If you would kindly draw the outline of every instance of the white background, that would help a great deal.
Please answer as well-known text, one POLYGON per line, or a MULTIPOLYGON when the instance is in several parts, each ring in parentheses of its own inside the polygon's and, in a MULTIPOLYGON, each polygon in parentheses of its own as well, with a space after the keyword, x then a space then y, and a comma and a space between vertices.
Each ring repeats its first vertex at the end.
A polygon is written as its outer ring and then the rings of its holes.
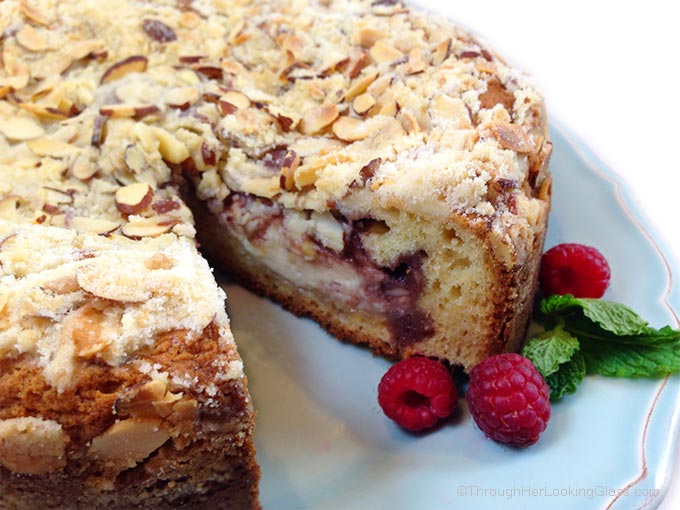
MULTIPOLYGON (((680 216, 677 212, 680 205, 680 30, 680 18, 675 11, 673 2, 654 0, 643 2, 621 2, 572 0, 565 2, 540 2, 524 0, 447 2, 434 0, 413 0, 418 4, 447 13, 463 26, 480 35, 512 65, 531 74, 546 98, 549 116, 578 136, 611 169, 627 183, 638 209, 665 244, 677 270, 680 265, 680 216)), ((659 510, 677 510, 680 506, 680 451, 668 493, 659 510)))

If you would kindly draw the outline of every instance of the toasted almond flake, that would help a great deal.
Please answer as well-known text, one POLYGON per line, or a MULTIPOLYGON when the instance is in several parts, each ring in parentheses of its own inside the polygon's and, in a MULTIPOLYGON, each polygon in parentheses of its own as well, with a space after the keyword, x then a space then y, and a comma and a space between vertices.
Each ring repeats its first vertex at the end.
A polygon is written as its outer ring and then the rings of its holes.
POLYGON ((5 218, 3 219, 10 220, 15 219, 18 215, 17 210, 19 206, 20 197, 16 195, 9 195, 0 199, 0 218, 5 218))
POLYGON ((47 138, 39 138, 27 142, 28 147, 38 156, 48 156, 58 158, 68 157, 79 152, 78 148, 68 143, 53 139, 47 138))
POLYGON ((77 41, 69 45, 66 49, 68 56, 74 61, 82 59, 95 52, 105 50, 106 44, 103 40, 97 39, 90 40, 77 41))
POLYGON ((388 89, 391 84, 393 80, 393 76, 389 74, 382 76, 378 78, 372 83, 367 87, 366 91, 377 97, 384 93, 388 89))
POLYGON ((165 103, 176 108, 185 109, 194 104, 200 99, 200 93, 195 87, 185 87, 172 89, 167 92, 165 96, 165 103))
POLYGON ((156 237, 170 231, 177 222, 177 219, 167 216, 156 216, 149 218, 137 218, 130 222, 125 224, 121 229, 122 234, 133 239, 148 237, 156 237))
POLYGON ((234 106, 238 109, 246 109, 250 107, 251 103, 248 97, 244 94, 238 91, 228 91, 220 97, 220 100, 228 103, 234 106))
POLYGON ((48 19, 26 2, 22 1, 20 4, 20 11, 25 18, 37 24, 45 27, 49 25, 49 19, 48 19))
POLYGON ((185 144, 164 129, 158 128, 155 132, 159 145, 159 150, 164 159, 170 163, 178 164, 189 158, 190 153, 185 144))
POLYGON ((103 75, 101 79, 102 84, 108 83, 122 78, 129 73, 146 71, 148 63, 147 57, 140 55, 136 55, 127 58, 112 65, 103 75))
POLYGON ((56 421, 33 417, 19 417, 0 420, 0 465, 15 473, 27 475, 44 475, 58 470, 66 466, 66 446, 69 440, 68 436, 56 421))
POLYGON ((403 127, 408 134, 416 134, 422 132, 422 129, 417 119, 411 112, 407 111, 400 111, 400 119, 403 127))
POLYGON ((164 444, 170 437, 167 431, 161 428, 161 420, 148 418, 129 418, 115 423, 101 435, 94 438, 87 454, 107 464, 114 466, 118 469, 131 468, 148 457, 153 452, 164 444))
POLYGON ((111 233, 121 226, 118 223, 104 219, 76 216, 71 219, 71 228, 79 232, 88 232, 102 235, 111 233))
POLYGON ((335 121, 338 117, 339 113, 337 105, 330 103, 325 103, 307 111, 304 115, 300 123, 300 128, 303 134, 313 134, 318 132, 335 121))
POLYGON ((369 53, 374 60, 379 64, 388 64, 400 59, 405 55, 402 52, 390 45, 382 41, 378 41, 370 48, 369 53))
POLYGON ((278 175, 268 178, 255 178, 247 180, 243 185, 243 191, 264 198, 271 198, 281 193, 280 181, 280 177, 278 175))
POLYGON ((382 115, 391 117, 395 117, 399 110, 399 106, 396 101, 391 100, 380 106, 379 115, 382 115))
POLYGON ((492 123, 487 126, 492 135, 499 143, 503 147, 521 153, 532 153, 534 146, 530 139, 520 126, 508 123, 492 123))
POLYGON ((21 90, 27 86, 30 78, 29 74, 24 74, 22 75, 9 76, 0 78, 0 84, 3 87, 9 87, 15 91, 21 90))
POLYGON ((21 109, 29 112, 43 119, 50 120, 64 120, 69 118, 69 113, 53 108, 38 104, 32 103, 19 103, 18 105, 21 109))
POLYGON ((450 55, 451 44, 452 40, 449 38, 436 45, 432 53, 432 63, 434 66, 438 66, 442 64, 450 55))
POLYGON ((66 71, 73 62, 73 59, 67 55, 58 53, 47 53, 45 56, 31 65, 31 73, 32 77, 41 79, 59 75, 66 71))
POLYGON ((386 38, 389 35, 379 30, 369 27, 364 27, 359 30, 358 35, 359 44, 363 47, 368 49, 372 47, 378 40, 386 38))
POLYGON ((352 117, 342 116, 333 125, 333 132, 337 138, 346 141, 355 141, 362 140, 373 134, 373 130, 369 129, 364 121, 352 117))
POLYGON ((345 94, 344 99, 346 101, 351 101, 357 96, 365 92, 370 85, 376 80, 378 76, 377 72, 373 73, 370 73, 356 79, 345 94))
POLYGON ((299 167, 298 168, 294 175, 295 186, 299 189, 302 189, 307 186, 314 184, 318 178, 322 166, 313 164, 307 164, 299 167))
POLYGON ((124 214, 137 214, 150 205, 154 196, 153 190, 148 183, 138 182, 119 188, 115 194, 115 202, 119 211, 124 214))
POLYGON ((0 119, 0 131, 8 140, 15 141, 22 141, 31 140, 39 138, 45 134, 44 128, 32 119, 24 117, 19 117, 12 119, 0 119))
POLYGON ((440 117, 453 121, 458 128, 470 129, 472 126, 468 110, 464 102, 459 98, 453 98, 446 94, 438 95, 433 102, 430 111, 433 116, 440 117))
POLYGON ((109 105, 103 106, 100 110, 100 114, 112 118, 133 118, 137 120, 141 119, 145 117, 159 113, 160 109, 154 105, 137 105, 118 104, 114 105, 109 105))
POLYGON ((56 206, 63 204, 68 204, 73 203, 73 197, 70 193, 56 189, 52 188, 43 188, 44 196, 44 202, 49 205, 56 206))
POLYGON ((124 154, 124 160, 127 167, 130 171, 136 174, 140 174, 146 166, 146 159, 144 154, 138 146, 131 144, 126 147, 124 154))
POLYGON ((40 52, 46 50, 48 46, 45 40, 32 26, 27 24, 22 27, 15 35, 17 42, 26 49, 33 52, 40 52))
POLYGON ((424 71, 427 67, 427 63, 425 62, 424 58, 420 49, 414 48, 409 52, 407 66, 407 74, 411 75, 420 73, 424 71))
POLYGON ((97 171, 97 166, 90 159, 90 158, 84 155, 81 155, 76 158, 73 163, 70 170, 72 175, 77 178, 84 181, 89 179, 95 175, 97 171))
POLYGON ((292 150, 288 150, 285 155, 281 167, 281 175, 280 182, 281 188, 291 192, 295 187, 294 175, 301 162, 300 157, 292 150))
POLYGON ((369 111, 376 104, 376 100, 370 93, 364 93, 357 96, 352 103, 352 106, 355 112, 359 115, 363 115, 369 111))

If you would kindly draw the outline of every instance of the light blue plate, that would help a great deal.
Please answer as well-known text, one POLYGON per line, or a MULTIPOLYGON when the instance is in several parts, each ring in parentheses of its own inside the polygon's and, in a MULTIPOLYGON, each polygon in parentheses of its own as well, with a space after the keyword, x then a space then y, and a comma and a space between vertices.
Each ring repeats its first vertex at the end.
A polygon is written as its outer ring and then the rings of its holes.
MULTIPOLYGON (((262 471, 261 493, 264 510, 370 510, 599 509, 656 509, 663 496, 676 448, 680 402, 680 379, 623 381, 589 376, 576 394, 553 406, 552 418, 539 443, 525 450, 510 449, 486 439, 473 423, 460 399, 462 410, 439 429, 424 435, 406 434, 385 417, 376 403, 376 386, 390 364, 362 349, 333 340, 312 321, 297 318, 275 305, 236 286, 225 283, 234 333, 244 359, 258 415, 257 445, 262 471)), ((656 326, 677 325, 678 293, 672 286, 671 266, 654 234, 635 209, 624 186, 579 143, 562 129, 553 126, 554 207, 551 216, 547 247, 562 242, 580 242, 598 247, 609 259, 614 277, 606 298, 628 304, 656 326)))

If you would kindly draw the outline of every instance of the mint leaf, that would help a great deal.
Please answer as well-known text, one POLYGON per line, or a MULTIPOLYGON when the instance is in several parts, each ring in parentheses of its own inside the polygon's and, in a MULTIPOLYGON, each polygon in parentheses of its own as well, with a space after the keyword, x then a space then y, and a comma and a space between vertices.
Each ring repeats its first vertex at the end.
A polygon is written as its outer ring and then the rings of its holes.
POLYGON ((578 386, 586 376, 586 365, 584 357, 580 352, 575 352, 569 362, 560 365, 558 370, 550 375, 545 379, 550 389, 550 401, 558 400, 566 394, 571 394, 575 392, 578 386))
POLYGON ((617 336, 632 336, 642 334, 646 331, 649 324, 637 314, 625 305, 609 301, 587 298, 576 298, 571 295, 555 295, 541 302, 541 310, 548 315, 560 314, 566 319, 569 315, 581 313, 591 321, 593 325, 602 330, 617 336))
POLYGON ((577 339, 569 333, 565 331, 560 327, 546 331, 540 335, 529 340, 524 346, 521 354, 530 359, 544 378, 546 378, 559 370, 561 364, 568 362, 579 348, 579 343, 577 339))
POLYGON ((541 303, 541 309, 548 317, 548 323, 558 323, 566 332, 570 333, 578 339, 588 373, 622 377, 644 377, 657 376, 680 371, 680 332, 668 326, 658 329, 650 327, 647 322, 625 305, 603 300, 576 298, 570 295, 552 296, 541 303))
POLYGON ((625 343, 605 342, 600 342, 587 339, 582 339, 581 345, 587 368, 587 372, 606 376, 626 377, 630 378, 662 376, 673 372, 680 371, 680 346, 677 341, 664 345, 645 345, 625 343))

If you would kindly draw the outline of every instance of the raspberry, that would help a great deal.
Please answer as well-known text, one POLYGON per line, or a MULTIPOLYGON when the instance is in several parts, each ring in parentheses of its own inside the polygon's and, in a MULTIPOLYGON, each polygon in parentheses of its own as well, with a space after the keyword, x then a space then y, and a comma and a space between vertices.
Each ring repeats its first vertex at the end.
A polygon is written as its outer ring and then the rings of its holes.
POLYGON ((432 427, 441 419, 450 415, 455 408, 457 396, 457 390, 449 371, 440 363, 424 357, 411 357, 394 364, 383 376, 378 387, 378 401, 386 416, 393 420, 402 427, 411 431, 417 431, 432 427))
POLYGON ((541 290, 545 296, 556 294, 571 294, 578 298, 598 298, 602 297, 608 286, 610 279, 610 269, 606 259, 598 250, 592 247, 575 243, 564 243, 554 247, 543 254, 539 277, 541 290))
POLYGON ((549 387, 529 359, 513 352, 489 357, 471 369, 469 385, 466 394, 466 402, 476 424, 489 437, 498 442, 519 446, 527 446, 535 443, 545 429, 551 413, 549 398, 550 392, 549 387))

